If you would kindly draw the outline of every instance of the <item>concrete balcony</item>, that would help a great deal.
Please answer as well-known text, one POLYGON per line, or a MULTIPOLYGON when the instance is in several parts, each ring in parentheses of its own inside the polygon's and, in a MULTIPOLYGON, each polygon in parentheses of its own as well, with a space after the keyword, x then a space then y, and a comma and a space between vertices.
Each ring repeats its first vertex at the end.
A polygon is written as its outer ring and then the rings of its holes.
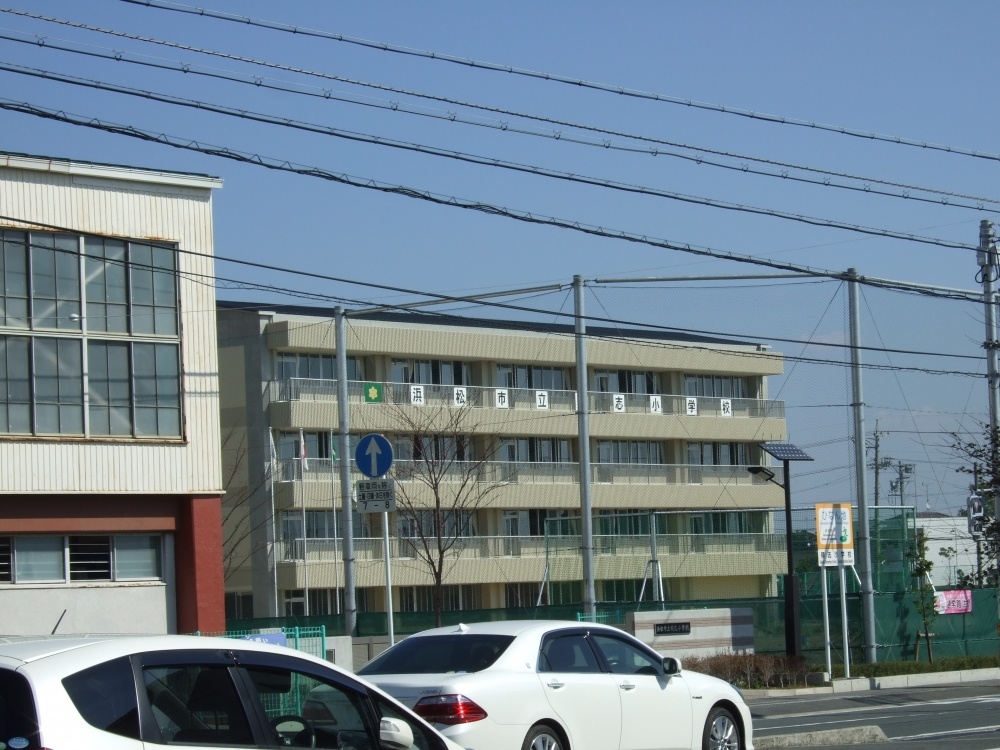
MULTIPOLYGON (((551 414, 576 414, 578 393, 574 390, 553 390, 396 383, 384 383, 381 403, 402 406, 415 406, 414 389, 419 389, 419 404, 426 406, 456 406, 467 404, 477 409, 528 411, 542 411, 551 414)), ((669 416, 765 419, 785 420, 785 406, 783 401, 758 399, 704 397, 695 398, 679 395, 592 393, 588 394, 590 414, 644 414, 652 416, 669 416)), ((294 402, 337 403, 336 380, 329 380, 292 378, 265 383, 266 400, 270 404, 294 402)), ((350 381, 348 385, 348 399, 351 404, 365 404, 364 382, 350 381)))
MULTIPOLYGON (((457 540, 450 553, 446 581, 449 585, 507 582, 542 583, 548 561, 549 582, 581 580, 582 568, 579 536, 471 537, 457 540)), ((665 578, 774 575, 785 572, 785 539, 784 534, 762 533, 756 534, 665 534, 655 537, 661 574, 665 578)), ((296 539, 277 543, 279 585, 284 588, 324 587, 333 588, 343 585, 343 551, 340 539, 296 539), (308 560, 308 582, 303 560, 303 546, 308 560)), ((594 535, 594 575, 599 579, 643 579, 652 556, 650 535, 594 535)), ((419 556, 417 540, 390 538, 389 547, 393 585, 431 585, 430 572, 419 556)), ((381 538, 354 539, 357 586, 384 586, 384 546, 381 538)))

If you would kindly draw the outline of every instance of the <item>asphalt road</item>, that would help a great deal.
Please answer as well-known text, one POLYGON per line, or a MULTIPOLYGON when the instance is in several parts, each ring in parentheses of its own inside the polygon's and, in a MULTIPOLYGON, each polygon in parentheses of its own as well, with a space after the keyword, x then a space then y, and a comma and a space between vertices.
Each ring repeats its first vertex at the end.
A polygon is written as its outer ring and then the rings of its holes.
POLYGON ((853 693, 757 698, 747 699, 754 718, 755 737, 762 748, 779 747, 796 748, 840 747, 889 749, 886 741, 855 743, 866 733, 885 737, 889 744, 903 746, 908 750, 1000 750, 1000 682, 994 681, 927 687, 886 689, 853 693))

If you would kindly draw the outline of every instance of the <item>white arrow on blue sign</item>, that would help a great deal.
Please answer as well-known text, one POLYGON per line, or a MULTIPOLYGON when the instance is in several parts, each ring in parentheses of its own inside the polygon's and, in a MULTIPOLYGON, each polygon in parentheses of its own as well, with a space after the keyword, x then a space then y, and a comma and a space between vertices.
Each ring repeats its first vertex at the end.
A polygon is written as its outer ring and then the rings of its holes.
POLYGON ((372 433, 362 437, 357 446, 355 453, 355 461, 361 473, 370 478, 377 478, 386 475, 393 462, 393 454, 391 444, 384 436, 372 433))

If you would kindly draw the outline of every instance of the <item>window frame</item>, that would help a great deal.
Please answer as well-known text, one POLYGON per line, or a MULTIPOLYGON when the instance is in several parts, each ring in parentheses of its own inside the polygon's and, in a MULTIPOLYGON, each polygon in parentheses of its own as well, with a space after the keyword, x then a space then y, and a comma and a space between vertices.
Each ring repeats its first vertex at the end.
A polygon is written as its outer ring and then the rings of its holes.
POLYGON ((0 366, 0 392, 6 393, 0 405, 0 435, 69 436, 97 439, 125 437, 137 440, 185 440, 185 424, 179 247, 174 243, 156 243, 94 235, 0 229, 0 322, 0 334, 6 359, 0 366), (124 347, 127 377, 108 368, 108 353, 115 344, 124 347), (137 370, 145 352, 153 363, 149 374, 137 370), (128 412, 118 402, 122 388, 127 387, 128 412), (148 325, 143 325, 136 312, 148 312, 148 325), (90 366, 98 362, 103 346, 105 368, 90 366), (144 252, 150 262, 139 267, 144 252), (140 275, 148 282, 144 287, 137 279, 140 275), (108 322, 121 316, 122 324, 108 322), (10 398, 12 383, 17 397, 10 398), (139 285, 149 293, 143 298, 139 285))

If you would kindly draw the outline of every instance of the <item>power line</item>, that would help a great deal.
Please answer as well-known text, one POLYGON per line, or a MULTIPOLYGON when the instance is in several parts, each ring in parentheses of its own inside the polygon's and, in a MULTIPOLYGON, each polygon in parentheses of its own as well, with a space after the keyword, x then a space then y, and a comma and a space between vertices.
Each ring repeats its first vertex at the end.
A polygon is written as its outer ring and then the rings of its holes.
MULTIPOLYGON (((0 99, 0 109, 12 111, 129 137, 284 172, 315 177, 340 184, 408 197, 440 205, 480 212, 531 224, 555 227, 594 236, 619 240, 716 259, 745 263, 826 278, 847 278, 844 273, 824 271, 786 262, 716 250, 688 243, 682 244, 622 229, 610 229, 573 220, 567 220, 522 210, 514 210, 492 204, 434 193, 405 186, 383 183, 371 178, 359 178, 343 173, 334 173, 314 166, 297 165, 287 161, 238 151, 224 146, 203 145, 195 140, 182 140, 164 133, 155 133, 132 126, 104 122, 97 118, 79 116, 26 103, 0 99)), ((914 285, 909 289, 921 294, 959 300, 981 302, 980 296, 957 291, 937 292, 914 285)), ((873 280, 860 276, 851 276, 858 283, 902 289, 907 285, 873 280)))
POLYGON ((205 17, 288 33, 355 45, 383 52, 387 52, 460 65, 476 69, 522 76, 545 81, 570 85, 578 89, 587 89, 735 116, 768 123, 799 127, 875 141, 1000 162, 1000 155, 971 149, 860 130, 844 126, 826 124, 716 104, 585 80, 547 72, 542 72, 501 64, 352 37, 345 35, 200 8, 156 0, 120 0, 126 3, 205 17))
MULTIPOLYGON (((693 145, 506 109, 334 75, 257 59, 84 24, 13 9, 0 8, 1 12, 147 43, 343 83, 549 124, 696 152, 685 154, 646 147, 628 147, 603 139, 599 142, 566 135, 559 130, 549 134, 513 126, 507 121, 486 121, 459 116, 456 112, 432 113, 396 102, 376 103, 333 93, 327 88, 318 95, 325 99, 463 124, 617 151, 674 158, 743 173, 934 204, 940 206, 966 208, 993 212, 999 210, 986 208, 986 204, 998 204, 1000 200, 824 169, 693 145), (743 161, 738 166, 707 159, 705 153, 743 161), (764 164, 780 168, 778 173, 750 168, 745 162, 764 164), (824 175, 822 180, 789 174, 788 169, 824 175), (830 176, 861 182, 861 187, 831 182, 830 176), (902 193, 871 188, 873 184, 903 189, 902 193), (913 195, 909 190, 936 195, 938 199, 913 195), (976 206, 955 202, 952 198, 976 201, 976 206)), ((51 39, 45 36, 43 46, 79 54, 91 54, 53 43, 51 39)), ((106 59, 144 64, 140 61, 130 59, 120 50, 114 50, 106 59)), ((4 36, 0 38, 39 46, 41 38, 34 34, 33 41, 4 36)), ((269 83, 269 87, 302 94, 301 87, 278 86, 269 83)), ((185 74, 193 70, 191 65, 174 61, 185 74)), ((251 84, 263 85, 263 79, 254 75, 251 84)))
MULTIPOLYGON (((486 300, 440 294, 351 279, 213 254, 215 260, 267 271, 287 273, 293 275, 427 297, 443 302, 470 302, 477 305, 528 313, 572 319, 574 314, 486 300)), ((668 334, 722 338, 749 339, 743 335, 693 329, 685 329, 614 318, 588 315, 588 320, 620 327, 629 325, 633 330, 629 333, 638 333, 637 328, 668 334)), ((295 296, 307 297, 316 301, 351 302, 358 305, 359 301, 339 296, 303 292, 270 285, 262 285, 210 275, 176 271, 174 275, 183 276, 201 283, 221 279, 250 284, 255 288, 295 296)), ((874 370, 909 371, 935 375, 954 375, 981 378, 983 374, 894 365, 864 364, 863 368, 874 370)), ((16 217, 0 215, 0 220, 53 231, 100 236, 74 228, 30 221, 16 217)), ((787 361, 846 367, 850 365, 841 361, 787 354, 782 354, 782 359, 787 361)), ((636 343, 646 347, 686 349, 703 349, 695 342, 681 343, 644 341, 636 343)), ((527 321, 507 321, 493 320, 497 327, 511 326, 560 334, 527 321)), ((848 349, 850 345, 771 338, 792 343, 848 349)), ((976 358, 969 355, 957 355, 942 353, 909 351, 905 353, 952 358, 976 358)), ((166 247, 180 254, 203 255, 197 252, 143 240, 142 244, 166 247)), ((595 339, 613 339, 611 335, 592 330, 587 335, 595 339)), ((731 352, 735 356, 759 357, 772 355, 755 352, 731 352)), ((382 307, 410 312, 405 305, 383 305, 382 307)), ((453 313, 431 313, 425 313, 438 318, 455 317, 453 313)), ((561 285, 549 291, 562 291, 566 285, 561 285)), ((514 290, 512 294, 539 290, 514 290)), ((123 261, 123 265, 143 266, 123 261)))
POLYGON ((891 239, 897 239, 952 249, 978 251, 978 246, 854 224, 773 209, 733 203, 584 175, 562 172, 534 165, 519 163, 435 147, 295 120, 284 116, 268 115, 240 108, 229 107, 143 90, 16 65, 0 64, 0 70, 89 88, 117 93, 228 116, 379 146, 385 147, 558 180, 730 211, 762 216, 891 239))

